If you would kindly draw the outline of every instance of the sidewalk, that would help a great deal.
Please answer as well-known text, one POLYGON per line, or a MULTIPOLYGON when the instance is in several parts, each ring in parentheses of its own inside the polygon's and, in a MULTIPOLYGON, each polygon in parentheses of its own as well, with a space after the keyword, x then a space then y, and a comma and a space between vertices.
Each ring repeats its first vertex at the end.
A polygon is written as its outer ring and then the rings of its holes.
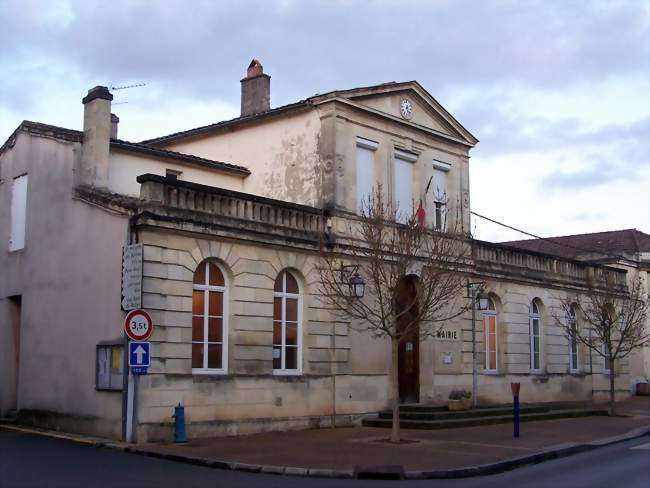
POLYGON ((388 443, 389 429, 358 427, 270 433, 237 437, 192 439, 186 444, 161 443, 132 445, 75 435, 70 435, 14 426, 0 426, 8 429, 51 436, 151 456, 221 468, 270 473, 333 477, 353 477, 358 472, 375 473, 385 470, 409 478, 434 478, 470 476, 499 472, 522 465, 571 454, 633 437, 650 434, 650 398, 635 397, 619 405, 619 413, 628 417, 587 417, 521 423, 521 438, 513 439, 511 424, 503 424, 431 431, 402 429, 402 438, 408 442, 398 445, 388 443))
POLYGON ((521 438, 513 439, 511 424, 505 424, 432 431, 402 429, 402 438, 413 442, 396 445, 385 442, 391 432, 387 429, 360 427, 298 431, 223 438, 193 439, 184 445, 166 444, 145 444, 138 447, 151 453, 244 464, 332 470, 350 472, 356 468, 377 469, 383 466, 400 466, 406 471, 449 470, 487 465, 559 449, 575 449, 579 446, 624 435, 633 431, 637 434, 650 430, 650 398, 635 398, 620 405, 620 413, 635 416, 627 417, 590 417, 521 423, 521 438))

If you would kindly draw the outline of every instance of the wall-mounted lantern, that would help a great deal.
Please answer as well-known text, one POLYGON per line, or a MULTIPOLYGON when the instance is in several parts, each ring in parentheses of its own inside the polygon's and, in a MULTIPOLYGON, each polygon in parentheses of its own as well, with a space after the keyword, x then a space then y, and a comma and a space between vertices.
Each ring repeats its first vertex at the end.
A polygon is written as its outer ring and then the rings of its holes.
POLYGON ((488 294, 484 292, 481 292, 477 294, 478 310, 483 311, 488 309, 489 305, 489 294, 488 294))
POLYGON ((359 299, 364 298, 365 288, 365 282, 360 274, 356 270, 353 276, 349 279, 350 295, 359 299))
POLYGON ((359 267, 358 265, 343 265, 342 262, 339 270, 342 284, 347 283, 349 287, 349 296, 358 299, 364 298, 365 290, 365 281, 358 271, 359 267))

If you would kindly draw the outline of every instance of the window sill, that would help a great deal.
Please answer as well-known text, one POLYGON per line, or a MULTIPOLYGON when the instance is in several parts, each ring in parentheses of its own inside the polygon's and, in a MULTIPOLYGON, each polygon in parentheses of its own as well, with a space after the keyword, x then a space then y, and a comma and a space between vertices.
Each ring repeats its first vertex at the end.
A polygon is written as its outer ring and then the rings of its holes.
POLYGON ((272 375, 275 376, 300 376, 302 375, 302 371, 296 370, 273 370, 272 375))
POLYGON ((492 371, 493 370, 485 370, 481 373, 486 376, 506 376, 503 374, 496 370, 492 371))
POLYGON ((111 388, 95 387, 95 390, 98 392, 122 392, 123 390, 123 388, 111 388))
POLYGON ((227 370, 219 369, 192 369, 192 374, 195 375, 205 375, 224 376, 228 374, 227 370))

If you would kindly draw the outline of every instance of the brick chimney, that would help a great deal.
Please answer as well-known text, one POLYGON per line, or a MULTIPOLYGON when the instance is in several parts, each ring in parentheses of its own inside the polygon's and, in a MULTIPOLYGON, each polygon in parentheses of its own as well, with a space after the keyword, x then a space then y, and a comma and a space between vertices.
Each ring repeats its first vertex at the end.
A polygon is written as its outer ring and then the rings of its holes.
POLYGON ((111 102, 113 97, 106 86, 96 86, 88 91, 87 96, 83 98, 84 110, 84 130, 81 156, 75 177, 77 184, 103 188, 108 188, 108 173, 110 142, 112 129, 111 112, 111 102))
POLYGON ((270 76, 263 73, 263 67, 258 60, 253 59, 250 64, 247 70, 247 76, 241 80, 241 116, 253 115, 270 110, 270 76))

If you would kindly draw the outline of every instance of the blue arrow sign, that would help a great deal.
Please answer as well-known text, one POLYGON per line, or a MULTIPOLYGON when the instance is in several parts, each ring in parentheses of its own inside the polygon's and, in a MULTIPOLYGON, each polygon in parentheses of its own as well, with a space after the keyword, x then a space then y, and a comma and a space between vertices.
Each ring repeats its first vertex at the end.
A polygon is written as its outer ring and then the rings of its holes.
MULTIPOLYGON (((145 369, 150 366, 150 342, 129 342, 129 366, 133 368, 137 368, 140 370, 144 368, 145 369)), ((136 373, 135 369, 133 372, 136 373)))

